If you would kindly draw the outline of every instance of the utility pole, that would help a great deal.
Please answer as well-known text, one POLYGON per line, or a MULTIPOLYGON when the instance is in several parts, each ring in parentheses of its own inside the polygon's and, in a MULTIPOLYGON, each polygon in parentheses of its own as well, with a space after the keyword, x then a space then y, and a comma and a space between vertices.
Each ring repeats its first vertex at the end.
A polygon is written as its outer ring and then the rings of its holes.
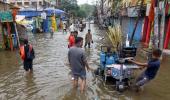
MULTIPOLYGON (((88 23, 89 21, 88 26, 89 31, 90 29, 90 14, 88 17, 88 23)), ((87 4, 88 2, 88 0, 87 0, 87 4)))
POLYGON ((104 7, 103 9, 104 0, 101 0, 101 13, 103 16, 103 11, 104 7))
POLYGON ((88 26, 89 31, 90 29, 90 15, 88 18, 89 23, 88 26))
POLYGON ((38 4, 39 0, 37 0, 35 7, 36 5, 36 12, 38 9, 38 4))
POLYGON ((59 2, 60 1, 56 0, 56 5, 58 9, 59 3, 59 2))
POLYGON ((45 9, 46 5, 45 4, 45 0, 43 0, 43 11, 45 9))

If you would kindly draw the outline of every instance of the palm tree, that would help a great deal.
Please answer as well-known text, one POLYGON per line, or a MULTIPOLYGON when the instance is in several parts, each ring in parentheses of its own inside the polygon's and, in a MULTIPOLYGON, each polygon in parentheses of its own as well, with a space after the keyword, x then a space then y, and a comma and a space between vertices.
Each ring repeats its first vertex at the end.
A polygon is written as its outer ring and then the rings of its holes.
POLYGON ((122 0, 108 0, 107 4, 108 2, 108 5, 110 5, 111 12, 113 13, 117 11, 121 6, 121 4, 122 0))

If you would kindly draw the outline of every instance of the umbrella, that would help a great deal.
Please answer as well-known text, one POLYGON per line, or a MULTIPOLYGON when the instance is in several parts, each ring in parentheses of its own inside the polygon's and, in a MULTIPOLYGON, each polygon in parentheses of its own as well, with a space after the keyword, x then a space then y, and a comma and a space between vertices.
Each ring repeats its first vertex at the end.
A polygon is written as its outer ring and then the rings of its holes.
POLYGON ((53 8, 47 8, 43 10, 47 11, 46 12, 50 14, 55 13, 55 9, 53 8))
POLYGON ((48 14, 53 14, 51 13, 60 14, 58 15, 65 13, 63 10, 52 8, 47 8, 43 10, 47 11, 48 14))
POLYGON ((59 9, 55 9, 55 14, 61 14, 66 13, 64 11, 59 9))

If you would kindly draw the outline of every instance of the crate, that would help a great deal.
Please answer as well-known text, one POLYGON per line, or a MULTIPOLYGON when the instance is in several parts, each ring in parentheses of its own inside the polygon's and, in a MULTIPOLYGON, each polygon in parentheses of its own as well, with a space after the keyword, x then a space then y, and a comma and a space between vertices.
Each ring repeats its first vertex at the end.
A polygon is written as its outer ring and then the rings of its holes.
POLYGON ((129 57, 135 57, 136 55, 137 48, 135 47, 125 47, 122 49, 121 56, 122 57, 124 58, 129 57))

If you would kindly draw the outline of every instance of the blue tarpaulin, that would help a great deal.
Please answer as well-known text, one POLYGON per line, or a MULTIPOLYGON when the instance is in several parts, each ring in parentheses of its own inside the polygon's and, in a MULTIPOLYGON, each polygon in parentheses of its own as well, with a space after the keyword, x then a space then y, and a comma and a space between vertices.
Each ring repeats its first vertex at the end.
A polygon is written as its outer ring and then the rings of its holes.
POLYGON ((19 15, 24 15, 26 17, 32 17, 41 16, 42 11, 30 10, 21 10, 23 11, 19 11, 18 14, 19 15))
MULTIPOLYGON (((26 17, 32 17, 41 16, 41 14, 43 11, 29 10, 21 10, 23 11, 19 11, 18 14, 19 15, 24 15, 26 17)), ((63 10, 57 9, 53 9, 53 10, 49 8, 48 9, 46 8, 45 10, 47 14, 47 16, 50 16, 55 13, 57 15, 59 15, 65 13, 63 10)))
MULTIPOLYGON (((42 22, 42 26, 43 32, 49 32, 50 30, 51 24, 51 20, 49 16, 53 15, 51 14, 60 15, 65 13, 63 10, 51 8, 47 8, 43 10, 37 10, 39 11, 35 10, 29 10, 31 9, 27 10, 20 10, 18 13, 18 15, 23 15, 28 19, 33 17, 42 16, 40 15, 44 12, 42 11, 45 11, 47 15, 47 19, 44 19, 42 22)), ((35 29, 38 28, 34 26, 33 32, 36 32, 35 29)), ((64 16, 62 16, 62 19, 64 19, 64 16)), ((37 25, 35 23, 32 25, 37 25)))
POLYGON ((43 32, 47 33, 48 31, 49 33, 49 29, 48 25, 49 27, 48 23, 48 19, 44 19, 43 22, 43 32))
MULTIPOLYGON (((24 15, 26 17, 32 17, 41 16, 41 12, 42 14, 43 10, 37 10, 39 11, 35 10, 20 10, 18 13, 18 15, 24 15)), ((51 8, 47 8, 45 9, 44 9, 47 14, 47 16, 50 16, 55 13, 57 15, 59 15, 65 13, 63 10, 51 8)))

